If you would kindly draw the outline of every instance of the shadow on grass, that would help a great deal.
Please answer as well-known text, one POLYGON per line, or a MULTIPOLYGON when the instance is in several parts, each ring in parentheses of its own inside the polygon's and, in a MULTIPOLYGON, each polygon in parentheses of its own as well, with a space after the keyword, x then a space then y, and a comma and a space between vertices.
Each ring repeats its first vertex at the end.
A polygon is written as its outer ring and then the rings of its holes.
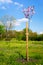
POLYGON ((18 53, 19 57, 17 60, 19 62, 20 62, 24 63, 22 62, 26 63, 24 62, 28 63, 26 62, 35 63, 35 64, 38 63, 41 58, 41 56, 39 55, 34 56, 36 57, 29 57, 29 60, 27 62, 26 58, 27 57, 24 57, 21 53, 17 51, 16 53, 18 53))
POLYGON ((22 59, 26 60, 23 55, 19 52, 18 51, 15 53, 18 53, 20 59, 21 56, 21 60, 22 59))

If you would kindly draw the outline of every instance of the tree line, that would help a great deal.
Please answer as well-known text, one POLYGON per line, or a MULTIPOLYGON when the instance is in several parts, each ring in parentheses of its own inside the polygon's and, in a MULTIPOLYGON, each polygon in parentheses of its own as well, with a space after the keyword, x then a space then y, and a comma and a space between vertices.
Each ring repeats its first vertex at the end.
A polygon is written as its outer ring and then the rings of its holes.
MULTIPOLYGON (((1 16, 0 21, 4 24, 0 24, 0 40, 4 39, 7 40, 11 40, 12 38, 16 38, 18 40, 24 40, 25 42, 26 38, 26 28, 21 31, 17 32, 19 31, 13 30, 12 31, 13 24, 11 23, 14 23, 16 19, 12 16, 6 15, 2 17, 1 16), (8 23, 8 24, 7 25, 7 23, 8 23)), ((33 42, 33 40, 38 41, 43 41, 43 34, 37 34, 37 32, 32 32, 32 30, 28 29, 28 40, 32 40, 33 42)))
MULTIPOLYGON (((26 28, 21 31, 12 30, 8 30, 6 31, 5 27, 2 25, 0 25, 0 40, 4 40, 3 39, 7 40, 11 40, 12 38, 16 38, 18 40, 24 40, 25 42, 26 38, 26 28)), ((37 41, 43 41, 43 34, 37 34, 36 32, 32 32, 32 30, 28 29, 28 40, 37 41)))

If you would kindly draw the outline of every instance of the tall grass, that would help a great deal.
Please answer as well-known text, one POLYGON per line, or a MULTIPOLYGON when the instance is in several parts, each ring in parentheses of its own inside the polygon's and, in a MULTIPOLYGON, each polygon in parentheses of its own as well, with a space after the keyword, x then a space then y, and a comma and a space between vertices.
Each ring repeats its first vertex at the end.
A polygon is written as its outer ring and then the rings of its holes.
POLYGON ((30 59, 27 63, 25 59, 26 57, 26 42, 24 41, 20 41, 12 39, 13 40, 6 42, 8 41, 0 41, 0 65, 34 65, 39 64, 43 65, 43 41, 38 42, 40 41, 29 41, 28 44, 28 55, 30 59))

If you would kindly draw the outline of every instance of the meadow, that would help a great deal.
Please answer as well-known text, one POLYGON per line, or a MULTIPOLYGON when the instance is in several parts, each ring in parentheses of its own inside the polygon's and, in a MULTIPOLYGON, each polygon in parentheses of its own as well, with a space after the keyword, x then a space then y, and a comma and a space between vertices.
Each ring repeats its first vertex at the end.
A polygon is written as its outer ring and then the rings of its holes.
POLYGON ((28 53, 29 61, 27 63, 26 58, 26 41, 21 41, 23 40, 19 41, 15 39, 10 40, 12 41, 3 41, 5 40, 1 41, 0 42, 0 65, 38 65, 36 64, 41 65, 39 64, 43 65, 43 41, 29 41, 28 44, 28 53))

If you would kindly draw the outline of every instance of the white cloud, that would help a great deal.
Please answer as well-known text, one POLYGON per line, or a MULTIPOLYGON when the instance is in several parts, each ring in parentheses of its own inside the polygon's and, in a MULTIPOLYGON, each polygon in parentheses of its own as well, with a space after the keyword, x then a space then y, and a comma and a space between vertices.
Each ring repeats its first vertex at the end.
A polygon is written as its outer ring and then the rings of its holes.
POLYGON ((22 6, 24 5, 17 2, 14 2, 14 5, 16 5, 20 7, 24 7, 22 6))
POLYGON ((10 23, 12 27, 14 26, 14 22, 12 21, 7 21, 6 25, 5 26, 9 28, 10 27, 10 23))
POLYGON ((16 19, 15 21, 12 21, 12 26, 19 26, 20 25, 20 21, 19 23, 16 19))
POLYGON ((3 24, 0 20, 0 25, 4 25, 3 24))
POLYGON ((8 9, 4 6, 2 6, 1 9, 4 9, 2 10, 8 9))
POLYGON ((41 34, 43 34, 43 32, 38 33, 41 34))
POLYGON ((19 19, 16 21, 21 22, 25 22, 29 20, 26 18, 21 18, 23 19, 19 19))
POLYGON ((15 5, 19 5, 19 3, 18 2, 14 2, 15 5))
POLYGON ((13 21, 7 21, 6 25, 9 29, 10 24, 10 22, 12 26, 20 26, 23 22, 27 22, 29 20, 26 18, 20 18, 22 19, 18 19, 13 21))
POLYGON ((17 21, 13 22, 15 21, 7 21, 6 26, 7 27, 9 28, 11 23, 12 28, 14 26, 19 26, 20 24, 20 22, 15 22, 17 21))
POLYGON ((14 29, 19 32, 23 30, 19 29, 21 30, 18 29, 16 29, 18 30, 14 29))
POLYGON ((10 24, 10 20, 9 22, 8 20, 5 26, 9 28, 10 24))
POLYGON ((14 1, 10 0, 0 0, 0 3, 12 3, 14 1))
POLYGON ((11 22, 12 27, 13 26, 20 26, 22 22, 25 22, 29 20, 26 18, 22 18, 20 19, 15 20, 15 22, 13 21, 7 21, 6 26, 9 27, 11 22))
POLYGON ((20 26, 22 22, 25 22, 29 20, 26 18, 20 18, 22 19, 17 19, 15 23, 12 23, 16 26, 20 26))
POLYGON ((3 9, 4 10, 8 8, 9 8, 8 5, 8 4, 12 4, 14 2, 11 0, 0 0, 0 9, 3 9), (7 8, 5 7, 7 6, 7 8), (7 4, 7 5, 6 5, 6 4, 7 4))
POLYGON ((20 22, 15 22, 14 25, 16 26, 20 26, 20 22))
POLYGON ((26 18, 20 18, 22 19, 17 19, 15 23, 12 23, 16 26, 20 26, 22 22, 25 22, 29 20, 26 18))

